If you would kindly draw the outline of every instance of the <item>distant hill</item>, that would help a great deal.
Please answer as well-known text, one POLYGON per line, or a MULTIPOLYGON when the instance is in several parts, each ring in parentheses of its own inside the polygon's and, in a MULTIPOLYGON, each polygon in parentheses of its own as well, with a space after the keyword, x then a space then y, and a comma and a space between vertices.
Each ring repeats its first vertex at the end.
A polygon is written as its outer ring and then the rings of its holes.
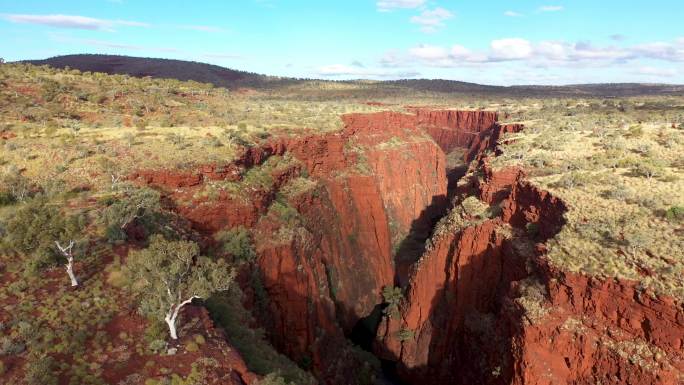
POLYGON ((111 74, 125 74, 137 77, 171 78, 184 81, 191 80, 206 83, 211 83, 218 87, 232 88, 240 84, 257 83, 269 77, 252 73, 225 68, 220 66, 197 62, 170 59, 148 58, 112 55, 88 54, 79 54, 54 57, 42 60, 29 60, 24 62, 36 65, 47 65, 57 68, 63 68, 68 67, 82 71, 100 72, 111 74))
POLYGON ((522 85, 518 86, 499 86, 483 85, 458 81, 447 80, 410 79, 412 80, 385 81, 386 84, 392 84, 420 91, 478 94, 526 97, 601 97, 605 98, 616 97, 624 97, 646 95, 684 95, 684 85, 627 83, 583 84, 579 85, 551 86, 522 85))
MULTIPOLYGON (((270 88, 301 83, 310 80, 276 77, 235 70, 211 64, 181 60, 93 54, 72 55, 58 56, 42 60, 29 60, 24 62, 36 65, 47 65, 57 68, 69 67, 83 71, 100 72, 111 74, 124 74, 139 77, 171 78, 181 80, 191 80, 213 84, 218 87, 235 88, 241 87, 270 88)), ((426 92, 455 93, 489 96, 534 97, 622 97, 645 95, 684 95, 684 85, 626 83, 610 84, 589 84, 558 86, 491 86, 452 80, 430 79, 407 79, 389 81, 373 82, 374 84, 385 85, 393 89, 403 89, 426 92)), ((344 81, 340 83, 363 84, 367 81, 344 81)))

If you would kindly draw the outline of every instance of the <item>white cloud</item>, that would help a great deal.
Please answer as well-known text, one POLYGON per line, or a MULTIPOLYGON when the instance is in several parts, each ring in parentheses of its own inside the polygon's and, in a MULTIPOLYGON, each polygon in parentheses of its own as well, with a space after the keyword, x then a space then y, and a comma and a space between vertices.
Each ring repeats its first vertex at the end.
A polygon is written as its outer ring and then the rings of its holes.
POLYGON ((450 59, 454 62, 479 63, 485 62, 488 60, 487 55, 481 52, 474 52, 460 45, 453 45, 450 51, 450 59))
POLYGON ((647 66, 645 67, 641 67, 637 69, 634 73, 638 75, 645 75, 651 77, 664 78, 668 78, 676 76, 678 72, 671 68, 663 68, 651 67, 647 66))
POLYGON ((514 11, 509 10, 504 12, 504 15, 510 17, 522 17, 525 16, 521 13, 514 11))
POLYGON ((393 68, 405 66, 410 65, 411 59, 406 55, 396 50, 392 50, 385 52, 382 56, 379 61, 380 65, 385 68, 393 68))
POLYGON ((472 66, 490 63, 520 61, 534 68, 569 67, 604 67, 639 60, 656 60, 668 62, 684 62, 684 39, 678 39, 671 42, 655 42, 626 47, 613 45, 599 46, 594 45, 590 42, 579 42, 573 43, 561 41, 547 41, 533 42, 520 38, 504 38, 491 41, 488 50, 475 50, 456 44, 449 49, 442 46, 430 45, 420 45, 410 48, 404 56, 395 52, 390 56, 380 61, 383 66, 406 66, 411 63, 419 62, 432 67, 449 67, 472 66))
POLYGON ((389 71, 382 69, 369 69, 361 67, 341 64, 334 64, 321 67, 317 70, 316 74, 321 76, 328 77, 364 78, 393 78, 397 79, 402 78, 412 78, 421 75, 417 72, 413 71, 389 71))
POLYGON ((516 60, 528 58, 533 53, 532 44, 527 40, 519 38, 507 38, 505 39, 493 40, 490 45, 491 51, 491 58, 494 60, 516 60))
POLYGON ((59 14, 47 15, 19 14, 9 14, 3 16, 5 19, 15 23, 22 23, 43 25, 61 28, 66 28, 92 30, 112 30, 114 25, 141 27, 148 27, 149 24, 134 21, 116 20, 107 20, 75 15, 63 15, 59 14))
POLYGON ((654 59, 669 61, 680 62, 684 61, 684 39, 679 38, 674 43, 660 42, 655 42, 637 45, 633 49, 634 53, 640 55, 654 59))
POLYGON ((425 45, 421 45, 409 49, 409 54, 414 57, 423 60, 439 60, 448 59, 449 55, 448 51, 444 48, 439 46, 425 45))
POLYGON ((472 53, 471 52, 470 50, 460 45, 453 45, 451 49, 451 53, 452 57, 461 58, 465 58, 470 57, 472 53))
POLYGON ((539 11, 542 12, 555 12, 562 11, 565 9, 564 6, 556 5, 545 5, 540 7, 539 6, 539 11))
POLYGON ((536 53, 545 58, 549 60, 558 61, 568 60, 568 44, 563 42, 551 41, 544 41, 537 44, 536 49, 536 53))
POLYGON ((453 18, 453 13, 446 9, 439 7, 432 10, 427 9, 422 11, 420 15, 411 17, 411 23, 422 25, 421 30, 426 33, 436 32, 440 28, 445 26, 444 21, 453 18))
POLYGON ((417 8, 425 4, 426 0, 378 0, 376 3, 377 9, 384 12, 389 11, 396 9, 408 9, 417 8))
POLYGON ((597 47, 588 42, 581 42, 568 45, 569 53, 569 60, 574 61, 619 61, 629 59, 635 55, 629 50, 618 47, 611 46, 601 47, 597 47))

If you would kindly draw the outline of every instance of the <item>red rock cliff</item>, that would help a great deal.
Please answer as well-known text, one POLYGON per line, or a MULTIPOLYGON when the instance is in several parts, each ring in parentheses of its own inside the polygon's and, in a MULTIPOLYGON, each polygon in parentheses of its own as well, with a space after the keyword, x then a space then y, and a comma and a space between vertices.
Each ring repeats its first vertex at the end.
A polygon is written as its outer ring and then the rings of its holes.
POLYGON ((566 205, 556 197, 526 182, 524 170, 516 168, 492 171, 487 164, 503 134, 521 130, 521 125, 498 125, 495 113, 412 109, 407 113, 352 114, 343 116, 345 127, 341 132, 275 140, 247 150, 238 160, 225 166, 208 165, 184 172, 140 171, 133 178, 164 187, 178 204, 177 210, 205 234, 242 224, 254 232, 258 256, 252 266, 268 298, 260 320, 277 348, 299 362, 311 361, 313 371, 325 384, 351 383, 359 364, 348 352, 345 336, 382 301, 381 288, 399 283, 408 285, 398 319, 385 318, 379 327, 375 350, 378 356, 397 363, 398 374, 410 383, 557 384, 634 383, 674 384, 681 381, 684 319, 681 303, 641 292, 636 284, 588 277, 559 270, 545 260, 543 242, 561 230, 566 205), (472 177, 460 182, 456 196, 474 195, 501 210, 490 219, 475 220, 463 227, 432 236, 425 251, 423 243, 448 205, 444 152, 458 147, 466 149, 466 161, 474 160, 480 178, 472 177), (249 200, 223 195, 211 203, 193 198, 194 191, 210 180, 239 180, 244 171, 275 155, 292 154, 299 162, 277 172, 271 185, 251 193, 249 200), (297 211, 296 226, 268 213, 282 188, 300 175, 309 175, 316 185, 284 200, 297 211), (419 252, 420 260, 413 259, 412 252, 419 252), (534 234, 526 228, 534 223, 534 234))
MULTIPOLYGON (((316 362, 326 360, 317 353, 326 339, 323 335, 348 334, 360 318, 367 316, 381 300, 380 292, 384 286, 393 285, 395 277, 393 247, 415 227, 428 225, 446 204, 446 184, 444 155, 431 139, 415 127, 390 126, 380 130, 372 124, 356 125, 352 123, 368 117, 351 115, 345 116, 346 128, 340 133, 306 138, 286 144, 288 151, 301 160, 308 172, 319 181, 320 187, 294 198, 290 202, 303 218, 303 230, 286 243, 260 242, 258 262, 271 303, 271 312, 276 326, 275 339, 278 346, 293 356, 313 355, 316 362)), ((263 235, 275 232, 267 220, 259 223, 263 235)), ((383 118, 393 119, 392 115, 377 115, 383 118)))
POLYGON ((522 170, 514 168, 492 172, 482 151, 495 152, 496 142, 502 133, 518 131, 521 126, 496 126, 488 132, 493 136, 481 135, 470 144, 470 159, 480 159, 478 167, 483 178, 460 184, 461 193, 470 192, 489 204, 498 204, 502 209, 498 217, 436 237, 412 272, 399 318, 385 318, 378 331, 377 354, 397 362, 399 374, 410 383, 574 384, 621 383, 630 384, 682 384, 684 369, 683 337, 684 333, 684 311, 680 302, 640 291, 637 284, 570 273, 554 267, 545 259, 543 241, 555 235, 563 225, 563 213, 568 209, 562 201, 528 183, 522 170), (533 236, 524 228, 532 222, 538 230, 533 236))

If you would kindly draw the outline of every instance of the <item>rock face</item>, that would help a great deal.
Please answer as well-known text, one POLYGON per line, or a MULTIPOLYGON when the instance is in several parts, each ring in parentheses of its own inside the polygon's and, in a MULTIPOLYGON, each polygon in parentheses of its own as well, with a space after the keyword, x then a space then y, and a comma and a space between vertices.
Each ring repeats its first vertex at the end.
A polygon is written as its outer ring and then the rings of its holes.
POLYGON ((400 317, 385 319, 378 332, 380 340, 376 350, 386 359, 398 361, 400 374, 410 382, 445 383, 453 382, 462 383, 495 381, 511 361, 508 331, 499 324, 497 314, 507 308, 505 300, 515 285, 530 277, 532 270, 526 263, 535 253, 534 244, 523 236, 518 236, 512 227, 533 223, 546 230, 540 232, 539 237, 552 235, 560 230, 565 207, 562 202, 524 182, 524 173, 518 169, 509 169, 493 173, 483 163, 484 179, 480 182, 475 178, 459 187, 461 194, 474 194, 487 204, 500 206, 501 212, 497 217, 432 236, 431 245, 413 268, 400 317), (410 337, 401 337, 402 330, 411 332, 410 337))
POLYGON ((444 110, 436 110, 416 109, 418 125, 426 130, 435 140, 446 153, 458 147, 462 148, 466 148, 470 145, 474 138, 496 126, 498 117, 497 113, 489 111, 466 111, 444 110))
POLYGON ((552 266, 545 257, 544 241, 556 235, 564 224, 565 203, 526 181, 524 169, 512 168, 494 171, 487 164, 503 134, 521 131, 522 125, 498 125, 496 113, 408 108, 408 113, 389 112, 345 115, 343 131, 295 138, 278 138, 246 150, 237 160, 225 165, 206 165, 189 171, 142 170, 130 178, 165 189, 176 210, 205 235, 242 225, 253 233, 257 254, 241 284, 275 348, 311 369, 324 384, 356 383, 360 365, 347 340, 363 321, 383 308, 382 287, 401 286, 406 290, 396 318, 383 316, 372 347, 376 356, 396 364, 396 374, 407 383, 436 384, 594 384, 599 383, 674 384, 683 382, 684 312, 681 303, 642 292, 635 283, 594 278, 562 271, 552 266), (239 198, 223 192, 212 200, 195 196, 205 185, 216 181, 241 182, 247 170, 262 165, 272 156, 290 156, 297 161, 271 171, 268 183, 239 198), (466 224, 436 233, 435 224, 451 208, 447 196, 456 196, 455 204, 469 195, 499 209, 489 218, 467 218, 466 224), (445 154, 458 148, 465 152, 465 162, 473 161, 471 172, 448 192, 445 154), (292 192, 291 185, 305 176, 309 186, 292 192))
POLYGON ((475 194, 483 201, 501 207, 499 216, 433 238, 432 245, 414 266, 399 317, 385 319, 379 329, 375 351, 383 358, 397 362, 399 375, 409 383, 569 384, 623 383, 628 384, 675 384, 684 382, 684 311, 681 303, 669 298, 659 298, 639 290, 637 283, 595 278, 563 271, 553 266, 545 259, 543 242, 556 234, 563 225, 564 202, 526 182, 523 170, 512 168, 494 172, 488 167, 485 152, 496 153, 495 142, 503 132, 514 132, 522 127, 509 125, 494 127, 471 142, 468 157, 479 160, 478 169, 483 179, 474 178, 459 185, 460 194, 475 194))
POLYGON ((419 127, 430 135, 446 154, 457 147, 468 148, 476 137, 482 134, 489 136, 489 130, 497 126, 498 116, 496 112, 486 111, 473 111, 439 110, 409 107, 410 114, 405 114, 393 112, 384 112, 368 114, 351 114, 343 117, 347 127, 364 127, 374 130, 384 130, 389 127, 408 128, 419 127))
POLYGON ((548 267, 544 273, 548 276, 548 314, 538 323, 521 325, 518 321, 513 334, 513 366, 511 384, 551 384, 564 382, 576 384, 614 383, 637 384, 681 384, 684 380, 684 347, 681 342, 684 335, 684 311, 681 305, 669 298, 656 298, 640 289, 636 283, 613 280, 604 280, 558 271, 548 267))
MULTIPOLYGON (((393 251, 414 229, 427 228, 446 206, 446 186, 444 154, 434 142, 417 128, 397 126, 379 130, 375 120, 362 116, 345 116, 346 128, 340 133, 306 138, 284 145, 293 156, 300 160, 310 176, 319 181, 316 188, 291 198, 288 202, 303 218, 302 225, 292 237, 282 242, 260 242, 258 262, 269 298, 276 346, 296 358, 311 357, 322 373, 333 357, 324 357, 321 352, 326 352, 330 339, 349 334, 360 319, 369 315, 382 300, 380 294, 383 287, 394 285, 393 251)), ((277 233, 284 225, 263 219, 259 224, 260 234, 277 233)), ((377 117, 400 120, 402 116, 383 115, 377 117)))

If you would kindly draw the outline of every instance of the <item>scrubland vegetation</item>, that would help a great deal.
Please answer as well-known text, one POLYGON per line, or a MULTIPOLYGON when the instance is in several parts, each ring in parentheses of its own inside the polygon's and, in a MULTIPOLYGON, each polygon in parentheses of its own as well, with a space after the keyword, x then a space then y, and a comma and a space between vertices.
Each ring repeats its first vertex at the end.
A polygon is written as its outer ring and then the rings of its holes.
POLYGON ((682 235, 684 196, 684 110, 682 98, 645 98, 641 100, 565 101, 545 102, 536 108, 511 112, 510 119, 526 123, 524 131, 504 137, 503 153, 494 159, 493 166, 499 168, 520 165, 527 171, 531 181, 564 200, 569 206, 565 225, 559 234, 548 243, 550 260, 566 269, 598 276, 622 278, 640 282, 644 287, 677 298, 684 297, 684 239, 682 235))
MULTIPOLYGON (((180 307, 194 300, 204 302, 218 326, 222 326, 252 372, 266 376, 262 383, 313 383, 312 375, 275 350, 267 341, 263 330, 251 328, 253 314, 242 306, 242 294, 234 283, 235 269, 256 259, 253 236, 269 236, 272 243, 287 240, 298 227, 298 214, 285 199, 317 187, 317 182, 303 174, 285 184, 266 214, 283 225, 277 234, 255 234, 244 226, 216 233, 209 247, 163 197, 166 192, 131 183, 126 178, 135 171, 160 168, 181 170, 204 164, 227 164, 241 151, 273 136, 341 130, 341 113, 404 109, 405 104, 498 110, 506 121, 525 123, 525 131, 503 138, 502 153, 491 162, 495 168, 523 166, 533 182, 563 199, 569 206, 564 229, 548 243, 550 260, 564 267, 596 276, 625 278, 642 282, 643 286, 680 299, 684 297, 684 162, 684 99, 680 97, 637 97, 625 99, 551 99, 476 97, 420 91, 408 95, 389 90, 381 105, 366 105, 367 97, 381 95, 382 86, 347 83, 302 82, 271 90, 229 90, 199 83, 90 73, 6 63, 0 66, 0 247, 0 332, 0 375, 6 372, 7 384, 111 384, 198 384, 216 363, 198 353, 211 351, 198 319, 176 319, 180 307), (78 280, 78 289, 72 289, 64 269, 73 255, 73 271, 78 280)), ((241 196, 273 183, 271 172, 297 163, 287 155, 246 170, 240 182, 219 181, 207 183, 195 198, 213 199, 224 193, 241 196)), ((435 235, 479 223, 495 215, 495 209, 469 196, 438 224, 435 235)), ((402 296, 401 288, 387 287, 383 293, 387 316, 396 316, 402 296)), ((250 278, 254 297, 266 296, 257 275, 250 278)), ((399 340, 413 338, 411 330, 401 330, 399 340)))

